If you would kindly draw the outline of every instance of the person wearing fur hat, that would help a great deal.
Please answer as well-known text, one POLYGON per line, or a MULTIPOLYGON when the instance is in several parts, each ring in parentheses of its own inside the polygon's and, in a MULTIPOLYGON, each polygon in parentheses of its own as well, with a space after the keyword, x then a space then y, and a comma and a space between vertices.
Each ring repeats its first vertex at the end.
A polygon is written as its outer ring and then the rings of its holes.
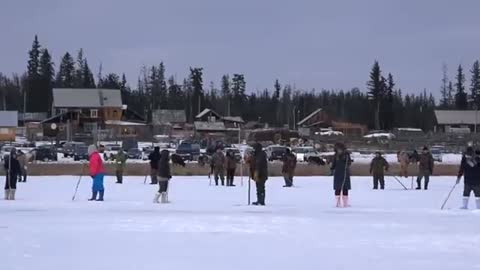
POLYGON ((464 177, 464 189, 463 196, 462 205, 461 209, 468 209, 469 198, 472 192, 473 192, 476 199, 476 208, 480 209, 480 150, 474 151, 473 147, 468 147, 462 158, 460 166, 456 183, 459 184, 462 176, 464 177))
POLYGON ((344 144, 338 143, 334 146, 335 154, 333 158, 332 163, 331 169, 334 180, 333 185, 335 193, 336 203, 336 207, 342 207, 342 202, 344 207, 349 207, 349 190, 351 189, 350 170, 350 166, 353 161, 352 160, 349 153, 346 148, 344 144))
POLYGON ((19 174, 20 176, 21 174, 21 169, 19 161, 17 160, 17 156, 16 149, 14 148, 13 147, 9 155, 5 157, 5 159, 4 168, 6 172, 5 191, 5 200, 15 200, 16 186, 19 174))
POLYGON ((426 145, 423 149, 422 153, 420 154, 418 158, 419 166, 419 174, 417 178, 417 190, 421 190, 421 184, 422 178, 425 178, 424 189, 426 190, 428 189, 429 179, 430 177, 433 173, 434 165, 434 161, 433 157, 428 148, 426 145))
POLYGON ((252 157, 252 161, 250 163, 251 168, 250 169, 253 173, 253 180, 256 182, 257 200, 256 202, 253 202, 253 205, 265 205, 265 195, 266 197, 265 185, 268 178, 268 164, 267 155, 263 149, 262 145, 258 142, 254 147, 254 152, 252 157))
POLYGON ((101 157, 95 145, 91 145, 88 147, 89 163, 89 167, 90 175, 93 179, 92 192, 92 197, 88 201, 104 201, 104 186, 103 182, 104 178, 104 173, 103 162, 101 157), (98 199, 97 197, 98 194, 98 199))

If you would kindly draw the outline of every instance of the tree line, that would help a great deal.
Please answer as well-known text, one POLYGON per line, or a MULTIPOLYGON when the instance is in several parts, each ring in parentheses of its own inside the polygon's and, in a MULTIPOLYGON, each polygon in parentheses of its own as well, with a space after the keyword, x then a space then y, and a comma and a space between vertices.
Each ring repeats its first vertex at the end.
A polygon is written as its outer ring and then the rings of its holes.
POLYGON ((190 67, 188 77, 179 80, 173 76, 168 76, 165 63, 141 67, 138 79, 134 88, 128 83, 125 74, 104 73, 101 64, 98 73, 94 75, 83 50, 79 49, 75 58, 68 51, 62 56, 57 71, 48 48, 42 47, 36 35, 29 51, 26 72, 20 75, 14 74, 10 76, 0 73, 0 85, 1 109, 51 113, 52 99, 52 88, 108 88, 121 90, 123 102, 131 109, 144 117, 149 121, 154 110, 163 109, 185 110, 189 122, 193 121, 196 114, 205 108, 211 108, 224 116, 240 116, 247 121, 258 121, 279 127, 287 126, 293 128, 295 123, 317 109, 322 108, 339 120, 368 125, 369 128, 389 130, 395 127, 413 127, 431 131, 435 125, 434 112, 435 108, 448 109, 470 109, 480 105, 480 66, 477 60, 471 70, 471 82, 468 93, 462 65, 458 67, 457 74, 454 83, 448 79, 446 65, 443 69, 443 77, 441 81, 441 99, 438 106, 432 94, 424 90, 414 94, 403 94, 401 89, 397 87, 392 73, 383 74, 379 62, 374 62, 364 89, 334 90, 298 89, 289 84, 283 84, 278 79, 273 81, 272 88, 260 89, 248 89, 245 75, 238 73, 226 74, 219 78, 218 87, 215 82, 203 83, 203 67, 190 67))

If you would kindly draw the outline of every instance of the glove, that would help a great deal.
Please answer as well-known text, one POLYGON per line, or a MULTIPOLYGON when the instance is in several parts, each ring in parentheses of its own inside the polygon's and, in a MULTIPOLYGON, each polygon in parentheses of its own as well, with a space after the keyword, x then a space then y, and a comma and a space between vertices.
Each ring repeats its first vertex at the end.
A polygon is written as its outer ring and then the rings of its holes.
POLYGON ((168 179, 171 179, 173 177, 170 175, 169 174, 168 179))
POLYGON ((461 179, 460 175, 458 178, 457 176, 456 184, 459 184, 461 179))

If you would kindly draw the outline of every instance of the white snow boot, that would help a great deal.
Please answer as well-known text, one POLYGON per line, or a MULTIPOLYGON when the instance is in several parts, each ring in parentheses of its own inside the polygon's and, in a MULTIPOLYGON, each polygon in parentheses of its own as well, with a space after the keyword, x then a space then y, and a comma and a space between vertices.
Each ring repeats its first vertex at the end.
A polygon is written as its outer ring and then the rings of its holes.
POLYGON ((153 203, 157 203, 155 204, 161 203, 159 202, 160 196, 161 195, 158 191, 155 195, 154 200, 153 198, 153 203))
POLYGON ((5 189, 4 192, 5 192, 4 195, 4 200, 9 200, 10 198, 10 190, 9 189, 5 189))
POLYGON ((343 207, 348 208, 346 207, 350 207, 349 202, 349 197, 347 196, 342 196, 343 202, 343 207))
POLYGON ((166 192, 162 192, 161 197, 161 203, 163 204, 168 203, 168 193, 166 192))
POLYGON ((476 208, 479 209, 480 209, 480 198, 476 198, 476 208))
POLYGON ((10 192, 10 200, 15 200, 15 197, 16 189, 11 189, 10 192))

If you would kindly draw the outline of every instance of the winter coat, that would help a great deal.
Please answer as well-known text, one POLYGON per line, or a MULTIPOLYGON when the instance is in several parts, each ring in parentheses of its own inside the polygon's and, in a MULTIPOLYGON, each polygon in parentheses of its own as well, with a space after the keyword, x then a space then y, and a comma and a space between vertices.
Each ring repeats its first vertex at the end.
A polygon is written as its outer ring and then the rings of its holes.
POLYGON ((18 175, 21 175, 21 166, 19 162, 16 157, 10 159, 10 156, 5 156, 4 168, 6 173, 8 172, 11 179, 16 179, 18 175))
POLYGON ((160 155, 160 157, 157 168, 158 168, 158 175, 160 179, 160 181, 163 179, 169 179, 171 178, 170 163, 170 159, 168 150, 163 150, 160 155))
POLYGON ((254 153, 252 164, 254 165, 254 175, 253 179, 257 182, 263 182, 267 180, 268 178, 268 165, 267 154, 262 150, 254 153))
POLYGON ((383 176, 385 171, 388 170, 389 166, 389 165, 385 158, 383 157, 375 157, 374 159, 373 157, 370 167, 370 173, 374 175, 375 176, 383 176))
POLYGON ((212 165, 214 170, 216 171, 220 171, 224 170, 226 162, 226 158, 223 152, 217 152, 212 156, 211 165, 212 165))
POLYGON ((116 169, 119 170, 123 170, 125 166, 127 158, 127 156, 124 151, 119 151, 115 157, 115 161, 116 169))
POLYGON ((153 169, 158 170, 158 166, 160 158, 160 151, 156 149, 148 156, 148 158, 150 161, 150 165, 151 169, 153 169))
POLYGON ((17 154, 17 159, 20 165, 21 169, 24 169, 27 164, 27 158, 25 154, 19 154, 18 156, 17 154))
POLYGON ((89 166, 90 176, 94 177, 95 176, 98 174, 103 174, 104 172, 103 162, 101 157, 99 153, 96 151, 92 153, 89 158, 89 166))
POLYGON ((403 151, 402 151, 400 152, 399 152, 397 156, 398 160, 399 163, 403 165, 408 165, 410 161, 409 157, 407 152, 403 151))
POLYGON ((254 161, 254 157, 253 153, 248 153, 245 158, 245 162, 249 167, 249 174, 251 179, 254 179, 255 167, 254 161))
POLYGON ((434 164, 434 160, 432 155, 428 152, 429 153, 423 153, 419 155, 419 168, 420 172, 429 172, 431 175, 433 172, 434 164))
POLYGON ((227 158, 227 169, 230 170, 235 170, 237 165, 237 163, 236 159, 234 155, 227 155, 226 160, 227 158))
POLYGON ((296 168, 297 162, 296 156, 294 154, 290 153, 287 154, 286 153, 282 159, 283 163, 282 169, 282 173, 286 174, 293 175, 296 168))
POLYGON ((333 158, 331 170, 332 170, 334 178, 334 190, 338 190, 345 189, 351 189, 350 172, 350 166, 352 162, 351 158, 349 153, 345 153, 339 154, 337 152, 333 158))
POLYGON ((475 186, 480 185, 480 156, 471 156, 463 155, 460 166, 458 174, 458 177, 464 176, 464 180, 465 184, 473 185, 475 186))

